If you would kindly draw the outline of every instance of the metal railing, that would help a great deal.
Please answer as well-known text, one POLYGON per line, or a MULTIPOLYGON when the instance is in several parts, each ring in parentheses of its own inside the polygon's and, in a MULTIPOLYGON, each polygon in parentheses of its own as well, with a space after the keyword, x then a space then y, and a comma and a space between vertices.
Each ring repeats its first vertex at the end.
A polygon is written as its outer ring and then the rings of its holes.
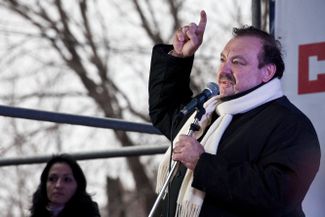
MULTIPOLYGON (((112 129, 115 130, 144 133, 161 135, 160 132, 150 124, 146 123, 139 123, 124 121, 117 119, 75 115, 63 113, 59 113, 32 109, 12 107, 0 105, 0 115, 10 117, 27 119, 31 120, 52 122, 64 124, 79 125, 91 127, 112 129)), ((158 154, 164 153, 169 146, 130 146, 104 151, 77 153, 68 153, 77 160, 87 160, 103 158, 122 157, 127 157, 158 154)), ((22 158, 4 158, 0 159, 0 166, 14 166, 26 164, 34 164, 47 162, 51 157, 53 155, 45 155, 41 156, 34 156, 22 158)))
POLYGON ((0 105, 0 115, 5 116, 19 118, 35 120, 53 122, 65 124, 80 125, 99 128, 109 128, 109 129, 126 131, 146 133, 153 134, 160 134, 160 132, 150 124, 144 123, 137 123, 119 120, 120 119, 106 118, 101 118, 86 116, 75 115, 69 114, 44 111, 32 109, 12 107, 0 105))

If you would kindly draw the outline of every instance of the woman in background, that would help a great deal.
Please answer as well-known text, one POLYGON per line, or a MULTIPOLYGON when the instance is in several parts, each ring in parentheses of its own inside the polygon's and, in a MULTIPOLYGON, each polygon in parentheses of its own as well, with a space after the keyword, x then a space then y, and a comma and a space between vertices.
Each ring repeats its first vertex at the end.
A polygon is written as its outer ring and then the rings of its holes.
POLYGON ((90 195, 86 191, 86 186, 87 184, 85 176, 81 168, 75 160, 70 156, 66 154, 53 156, 48 162, 41 175, 40 179, 40 183, 36 191, 33 195, 32 205, 30 209, 31 213, 30 217, 70 217, 74 216, 83 217, 100 217, 97 203, 93 201, 90 195))

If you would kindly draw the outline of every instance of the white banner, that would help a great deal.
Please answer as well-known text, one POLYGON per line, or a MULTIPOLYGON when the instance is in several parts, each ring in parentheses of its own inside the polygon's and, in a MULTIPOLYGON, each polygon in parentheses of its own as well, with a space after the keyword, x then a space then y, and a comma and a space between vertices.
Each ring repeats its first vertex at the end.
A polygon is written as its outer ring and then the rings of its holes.
POLYGON ((325 217, 325 120, 325 26, 325 0, 277 0, 275 3, 275 20, 274 27, 276 38, 281 41, 283 48, 286 67, 283 79, 284 90, 289 99, 311 119, 316 130, 321 144, 322 154, 321 165, 318 173, 303 203, 303 208, 307 217, 325 217))

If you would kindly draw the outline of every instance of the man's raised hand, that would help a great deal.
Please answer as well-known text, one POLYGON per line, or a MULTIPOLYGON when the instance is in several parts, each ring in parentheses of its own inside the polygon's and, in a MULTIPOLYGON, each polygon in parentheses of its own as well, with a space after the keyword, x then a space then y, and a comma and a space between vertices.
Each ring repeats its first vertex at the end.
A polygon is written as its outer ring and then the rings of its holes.
POLYGON ((202 43, 205 30, 207 22, 207 16, 204 10, 202 10, 200 14, 200 20, 198 25, 194 23, 190 23, 190 24, 182 27, 177 30, 174 37, 173 44, 174 49, 172 53, 172 55, 180 57, 188 57, 193 55, 202 43))

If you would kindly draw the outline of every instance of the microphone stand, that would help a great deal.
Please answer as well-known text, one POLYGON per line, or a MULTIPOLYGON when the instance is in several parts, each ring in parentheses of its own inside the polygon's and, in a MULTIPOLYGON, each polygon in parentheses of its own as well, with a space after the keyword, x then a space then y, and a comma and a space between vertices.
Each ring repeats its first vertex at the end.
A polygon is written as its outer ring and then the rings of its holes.
MULTIPOLYGON (((179 168, 180 164, 180 162, 178 161, 173 161, 172 166, 164 184, 162 187, 161 191, 160 191, 154 204, 148 216, 149 217, 153 217, 153 215, 155 212, 158 206, 161 199, 164 199, 168 192, 168 190, 167 188, 172 180, 174 176, 177 172, 179 168)), ((193 122, 191 125, 189 130, 187 134, 188 136, 192 136, 194 132, 199 130, 200 129, 199 122, 204 114, 205 114, 205 109, 203 108, 203 104, 201 104, 197 106, 197 114, 196 114, 193 122)))

